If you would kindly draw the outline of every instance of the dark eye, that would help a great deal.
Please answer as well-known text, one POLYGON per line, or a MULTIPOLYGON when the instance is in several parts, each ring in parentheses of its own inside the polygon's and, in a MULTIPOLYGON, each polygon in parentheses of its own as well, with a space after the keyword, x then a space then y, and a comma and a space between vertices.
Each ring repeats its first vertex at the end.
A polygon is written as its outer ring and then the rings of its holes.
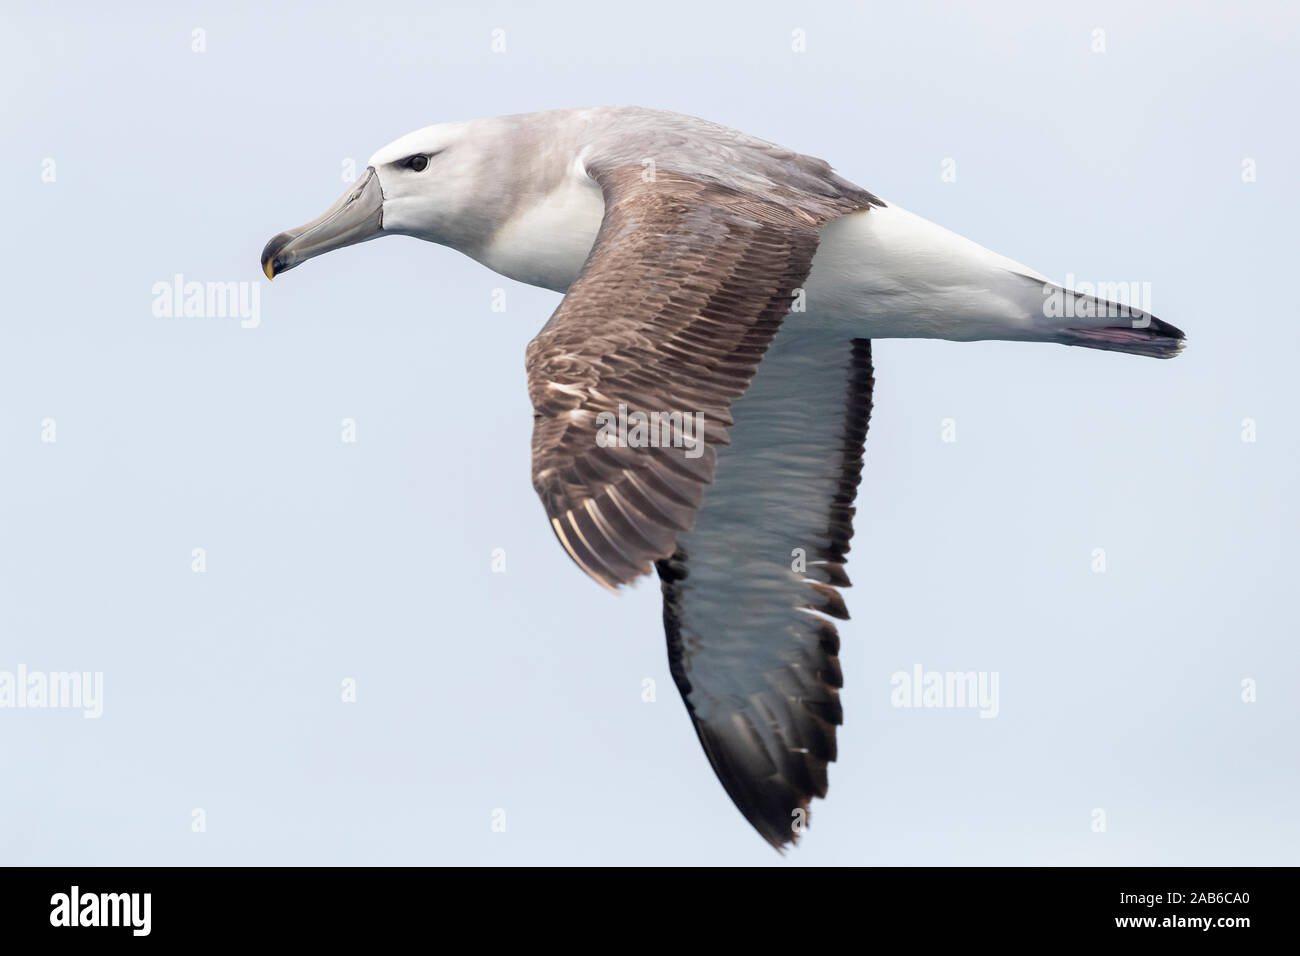
POLYGON ((418 154, 410 157, 404 161, 403 165, 408 168, 418 172, 423 171, 427 168, 429 161, 429 156, 418 154))

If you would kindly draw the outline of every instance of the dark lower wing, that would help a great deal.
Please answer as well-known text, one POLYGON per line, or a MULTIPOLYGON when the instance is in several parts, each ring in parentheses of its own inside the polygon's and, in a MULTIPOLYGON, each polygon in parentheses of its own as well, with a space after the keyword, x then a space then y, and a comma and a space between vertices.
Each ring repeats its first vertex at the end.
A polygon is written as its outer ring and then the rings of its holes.
POLYGON ((869 340, 828 340, 794 328, 792 320, 773 342, 745 396, 734 403, 730 445, 719 449, 717 472, 690 531, 679 535, 676 555, 659 563, 670 666, 709 761, 735 804, 758 831, 777 849, 797 839, 807 821, 811 798, 827 795, 827 764, 836 758, 836 727, 842 722, 838 634, 832 619, 848 616, 837 588, 849 584, 844 570, 874 384, 869 340))

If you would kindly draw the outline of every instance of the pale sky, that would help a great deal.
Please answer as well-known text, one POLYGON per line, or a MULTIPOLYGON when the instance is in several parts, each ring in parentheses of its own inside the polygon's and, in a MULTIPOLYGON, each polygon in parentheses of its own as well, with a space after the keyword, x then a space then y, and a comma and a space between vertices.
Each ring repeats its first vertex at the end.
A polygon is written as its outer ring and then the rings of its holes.
POLYGON ((1297 252, 1296 9, 1277 3, 857 4, 417 4, 155 4, 152 16, 85 3, 8 9, 0 39, 6 309, 0 321, 0 670, 101 674, 100 717, 72 709, 0 709, 0 864, 605 863, 624 864, 1295 864, 1300 853, 1297 678, 1297 307, 1289 286, 1297 252), (667 669, 656 581, 614 597, 585 577, 558 548, 528 479, 531 423, 522 352, 560 297, 508 281, 450 250, 396 237, 333 253, 267 284, 257 258, 271 235, 317 216, 344 190, 343 171, 401 134, 439 121, 593 103, 635 103, 698 115, 824 158, 855 183, 1056 279, 1149 283, 1152 311, 1188 332, 1188 351, 1172 363, 1052 345, 878 340, 876 390, 841 629, 845 719, 829 790, 801 847, 781 860, 732 807, 701 752, 667 669), (916 669, 997 674, 998 714, 891 706, 891 675, 916 669), (257 284, 258 321, 156 316, 154 287, 184 281, 257 284))

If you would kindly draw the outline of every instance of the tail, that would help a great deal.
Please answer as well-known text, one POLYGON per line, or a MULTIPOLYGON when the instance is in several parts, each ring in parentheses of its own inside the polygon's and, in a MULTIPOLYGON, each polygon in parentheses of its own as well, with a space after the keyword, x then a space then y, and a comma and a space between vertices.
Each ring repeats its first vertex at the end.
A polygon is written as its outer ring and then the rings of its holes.
POLYGON ((1182 352, 1185 346, 1185 337, 1183 332, 1175 326, 1148 315, 1149 323, 1142 327, 1125 325, 1094 328, 1068 328, 1061 331, 1059 340, 1063 344, 1115 351, 1161 359, 1173 358, 1182 352))
POLYGON ((1132 282, 1100 283, 1084 292, 1067 289, 1020 263, 993 252, 893 204, 838 218, 824 228, 817 262, 827 262, 827 273, 850 273, 861 297, 855 307, 868 324, 859 335, 944 338, 965 342, 984 339, 1059 343, 1169 359, 1183 349, 1184 332, 1136 307, 1137 302, 1147 303, 1144 285, 1132 282))
POLYGON ((1185 336, 1182 330, 1134 306, 1068 290, 1053 284, 1043 286, 1043 321, 1049 325, 1054 340, 1064 344, 1164 359, 1174 358, 1185 346, 1185 336))

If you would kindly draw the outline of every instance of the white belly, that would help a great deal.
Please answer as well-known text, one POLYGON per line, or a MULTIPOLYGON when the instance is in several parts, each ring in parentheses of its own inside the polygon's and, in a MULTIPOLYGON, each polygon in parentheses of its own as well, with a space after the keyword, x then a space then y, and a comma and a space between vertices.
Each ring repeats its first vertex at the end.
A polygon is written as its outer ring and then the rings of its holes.
POLYGON ((808 312, 820 321, 847 322, 854 334, 869 338, 896 337, 927 337, 966 340, 989 338, 1041 338, 1042 276, 1024 266, 894 205, 837 218, 822 229, 819 246, 806 286, 808 312))
MULTIPOLYGON (((1041 315, 1043 277, 1026 267, 891 204, 836 219, 822 229, 819 247, 805 285, 804 314, 793 313, 785 322, 820 323, 862 338, 923 337, 968 340, 988 338, 1029 339, 1044 338, 1041 315)), ((519 213, 499 230, 479 259, 495 271, 522 282, 563 292, 577 279, 598 232, 605 206, 597 183, 576 171, 541 202, 519 213)))

